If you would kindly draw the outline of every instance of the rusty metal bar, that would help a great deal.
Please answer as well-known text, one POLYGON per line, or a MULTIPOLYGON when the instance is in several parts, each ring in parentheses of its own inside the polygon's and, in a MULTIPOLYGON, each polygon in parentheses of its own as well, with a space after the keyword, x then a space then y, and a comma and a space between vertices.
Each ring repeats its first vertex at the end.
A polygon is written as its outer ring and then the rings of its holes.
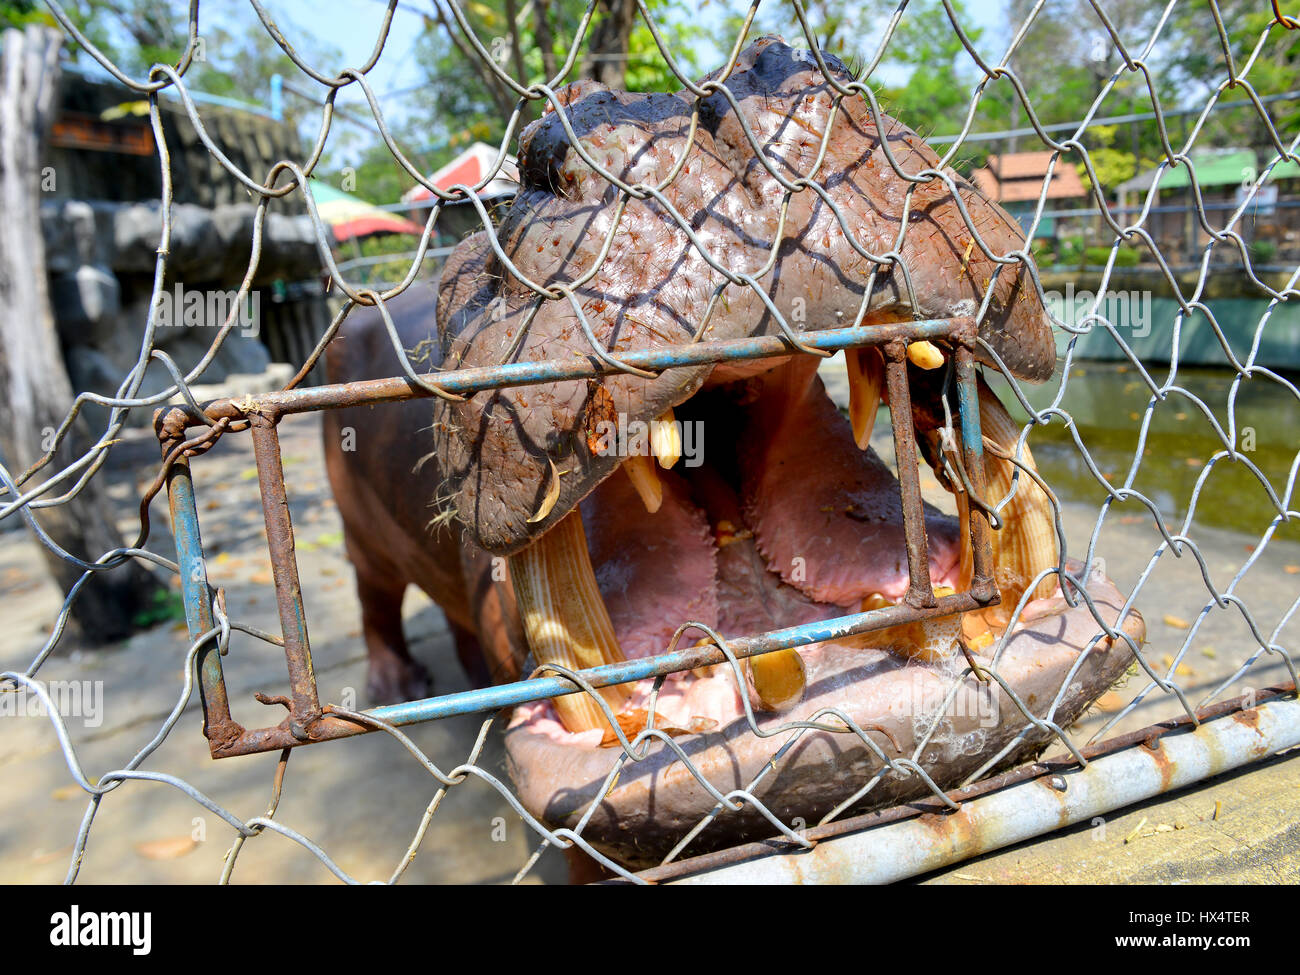
MULTIPOLYGON (((216 624, 212 608, 189 459, 181 455, 175 459, 168 472, 166 483, 188 632, 191 642, 213 629, 216 624)), ((199 650, 196 662, 201 703, 204 715, 203 732, 214 752, 222 745, 238 738, 245 730, 231 718, 219 649, 215 642, 211 641, 199 650)), ((172 445, 164 443, 164 457, 172 445)))
MULTIPOLYGON (((1220 716, 1194 727, 1186 721, 1173 730, 1162 724, 1125 737, 1124 746, 1092 759, 1086 768, 1041 763, 1015 784, 987 789, 974 799, 966 789, 951 794, 963 800, 958 810, 924 812, 865 829, 841 833, 802 852, 773 851, 772 846, 752 856, 757 844, 749 844, 750 858, 720 866, 708 866, 705 857, 643 872, 639 877, 660 882, 699 884, 852 884, 889 883, 913 877, 1070 826, 1129 805, 1200 782, 1300 744, 1300 703, 1290 686, 1269 701, 1250 708, 1229 708, 1220 716)), ((733 851, 712 858, 716 864, 733 851)))
POLYGON ((321 714, 311 657, 307 627, 299 579, 291 518, 285 486, 276 417, 259 414, 250 415, 251 430, 274 582, 290 682, 292 707, 288 723, 289 733, 299 741, 307 740, 309 727, 321 714))
MULTIPOLYGON (((209 419, 243 419, 252 405, 257 411, 276 416, 429 397, 433 393, 402 376, 351 383, 309 387, 213 401, 204 410, 209 419)), ((590 355, 571 359, 519 362, 425 374, 422 378, 451 394, 468 394, 487 389, 541 384, 606 375, 618 370, 590 355)), ((795 351, 782 336, 759 336, 679 345, 621 354, 622 361, 633 367, 655 371, 729 361, 788 355, 795 351)), ((956 318, 873 325, 853 326, 800 333, 800 342, 825 352, 851 347, 881 346, 899 340, 945 339, 973 328, 973 319, 956 318)), ((168 421, 187 428, 199 422, 179 407, 170 413, 168 421)))
MULTIPOLYGON (((960 424, 962 459, 971 492, 984 499, 986 482, 976 369, 973 354, 967 345, 958 342, 954 348, 960 424)), ((988 602, 998 596, 991 556, 991 528, 986 510, 973 503, 968 503, 970 536, 972 545, 973 567, 970 591, 977 599, 988 602)))
POLYGON ((916 441, 907 376, 906 341, 896 338, 885 345, 886 380, 900 487, 910 584, 904 598, 909 607, 918 608, 934 606, 936 600, 929 574, 928 543, 924 521, 916 441))

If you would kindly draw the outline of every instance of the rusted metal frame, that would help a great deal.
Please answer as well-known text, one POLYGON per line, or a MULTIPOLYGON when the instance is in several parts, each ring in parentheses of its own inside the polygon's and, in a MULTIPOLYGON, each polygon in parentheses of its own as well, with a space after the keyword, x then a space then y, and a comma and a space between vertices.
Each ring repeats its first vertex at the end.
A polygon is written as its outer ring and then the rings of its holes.
MULTIPOLYGON (((204 557, 189 459, 182 455, 175 459, 168 470, 166 483, 188 632, 192 642, 216 626, 204 557)), ((238 740, 245 730, 231 718, 219 649, 214 640, 199 649, 196 661, 200 699, 204 715, 203 732, 214 754, 220 747, 238 740)), ((167 456, 175 444, 165 440, 162 455, 167 456)))
MULTIPOLYGON (((208 404, 209 417, 245 420, 251 426, 292 697, 259 699, 287 704, 291 713, 279 726, 246 730, 230 720, 218 663, 206 678, 211 697, 226 708, 212 713, 226 732, 219 740, 210 735, 213 757, 230 757, 367 733, 374 727, 334 716, 320 706, 313 672, 276 425, 284 414, 427 397, 431 393, 405 378, 293 390, 208 404)), ((989 590, 936 598, 930 583, 926 535, 920 496, 918 459, 906 373, 906 343, 931 338, 948 339, 957 354, 965 462, 978 492, 983 486, 983 465, 973 361, 968 344, 975 330, 973 320, 962 318, 808 332, 809 344, 821 348, 884 346, 909 554, 909 599, 896 606, 730 641, 728 649, 741 658, 929 618, 971 611, 996 598, 991 579, 987 524, 981 517, 971 519, 977 579, 984 579, 989 590)), ((476 713, 581 691, 564 677, 545 677, 376 709, 367 713, 392 725, 412 724, 459 714, 476 713)), ((429 376, 448 392, 469 393, 481 389, 552 382, 611 371, 611 367, 594 359, 571 362, 528 362, 481 369, 466 369, 429 376)), ((783 354, 790 350, 782 337, 767 336, 683 346, 641 354, 640 367, 667 368, 783 354)), ((725 661, 725 655, 717 647, 702 647, 582 671, 582 678, 595 687, 632 682, 725 661)), ((179 409, 160 425, 160 436, 175 437, 197 421, 179 409)), ((195 517, 192 533, 181 524, 176 537, 201 552, 195 517)))
MULTIPOLYGON (((234 399, 219 399, 205 405, 205 416, 214 421, 223 417, 244 420, 251 409, 279 417, 292 414, 432 397, 434 393, 402 376, 265 393, 234 399)), ((619 370, 591 356, 562 360, 529 361, 424 374, 421 378, 452 394, 470 394, 489 389, 550 383, 609 375, 619 370)), ((789 355, 793 350, 783 336, 761 336, 720 340, 623 353, 620 361, 636 368, 659 371, 668 369, 789 355)), ((972 318, 956 318, 846 327, 801 333, 800 340, 807 346, 824 351, 888 345, 891 341, 950 340, 973 330, 972 318)), ((179 406, 168 413, 161 427, 172 436, 201 422, 179 406)))
MULTIPOLYGON (((1162 737, 1194 729, 1201 725, 1230 716, 1247 723, 1253 721, 1258 705, 1296 697, 1295 683, 1288 682, 1212 704, 1196 711, 1197 721, 1185 715, 1081 748, 1080 752, 1089 762, 1137 746, 1158 751, 1162 737)), ((638 872, 637 877, 652 883, 667 882, 768 856, 800 852, 803 848, 781 837, 774 837, 675 861, 638 872)), ((804 830, 800 834, 814 844, 922 816, 940 817, 956 811, 937 797, 928 796, 804 830)), ((1079 769, 1078 763, 1069 754, 1059 754, 945 793, 957 805, 1027 782, 1079 769)), ((620 878, 608 883, 625 883, 620 878)))
POLYGON ((270 558, 290 684, 291 706, 286 728, 296 741, 308 741, 311 726, 322 716, 312 664, 307 626, 298 571, 292 523, 285 486, 276 415, 259 412, 249 417, 270 558))
POLYGON ((934 607, 936 599, 930 579, 928 546, 919 476, 919 464, 907 372, 906 341, 895 338, 884 346, 886 381, 901 496, 909 579, 905 602, 914 609, 934 607))
MULTIPOLYGON (((955 368, 959 410, 962 459, 968 484, 963 485, 979 499, 984 499, 986 482, 975 363, 971 346, 964 341, 954 342, 955 368)), ((999 596, 995 583, 991 546, 991 528, 986 510, 969 499, 968 506, 973 568, 969 591, 976 599, 986 603, 994 602, 999 596)))

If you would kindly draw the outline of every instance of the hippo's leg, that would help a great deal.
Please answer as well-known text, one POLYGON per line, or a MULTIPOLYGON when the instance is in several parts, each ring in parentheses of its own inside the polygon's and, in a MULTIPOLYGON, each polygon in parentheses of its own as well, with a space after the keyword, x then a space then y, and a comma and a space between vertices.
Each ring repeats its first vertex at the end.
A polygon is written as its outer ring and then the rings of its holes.
POLYGON ((479 638, 470 630, 457 624, 449 619, 448 624, 454 640, 457 655, 463 670, 471 686, 478 688, 487 686, 492 683, 479 638))
POLYGON ((429 695, 431 683, 427 670, 411 656, 402 627, 401 607, 408 581, 398 572, 378 567, 367 557, 360 554, 356 545, 348 543, 348 551, 355 567, 357 591, 361 606, 363 636, 369 655, 367 683, 367 698, 373 706, 423 698, 429 695))

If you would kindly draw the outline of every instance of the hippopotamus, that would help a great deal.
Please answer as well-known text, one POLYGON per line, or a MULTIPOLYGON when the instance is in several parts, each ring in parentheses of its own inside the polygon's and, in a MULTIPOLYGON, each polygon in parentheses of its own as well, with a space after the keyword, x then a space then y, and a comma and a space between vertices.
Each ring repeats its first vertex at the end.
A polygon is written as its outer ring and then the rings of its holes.
MULTIPOLYGON (((846 350, 851 392, 847 417, 831 401, 799 336, 838 325, 976 318, 975 361, 1033 383, 1051 378, 1056 360, 1050 320, 1025 262, 1023 232, 1001 208, 949 168, 905 125, 838 91, 854 80, 841 63, 765 36, 742 52, 732 71, 675 94, 626 93, 589 81, 569 85, 519 137, 520 188, 498 227, 463 239, 432 283, 416 283, 386 304, 402 346, 425 374, 518 361, 582 359, 614 369, 597 377, 330 411, 324 424, 327 465, 356 573, 373 703, 426 696, 431 682, 404 642, 400 610, 405 587, 416 584, 443 608, 465 670, 477 682, 520 680, 547 666, 573 670, 842 617, 908 599, 909 573, 899 480, 868 443, 879 405, 889 398, 882 350, 868 346, 846 350), (786 353, 648 372, 619 365, 626 354, 697 342, 783 334, 786 353)), ((594 849, 624 865, 655 863, 718 804, 715 792, 748 791, 692 843, 698 851, 775 833, 755 801, 786 824, 906 800, 1036 752, 1124 673, 1144 635, 1142 619, 1097 569, 1062 559, 1049 497, 1016 424, 981 377, 978 384, 986 498, 973 500, 955 471, 948 417, 954 342, 936 338, 905 347, 913 421, 925 460, 954 498, 955 517, 923 507, 930 583, 940 596, 971 586, 973 510, 998 506, 992 549, 997 596, 984 607, 676 673, 665 678, 517 706, 504 734, 510 774, 525 809, 549 826, 576 826, 594 849), (772 729, 817 719, 780 756, 772 729), (639 733, 634 759, 611 774, 639 733)), ((351 317, 327 351, 330 380, 339 384, 399 374, 401 366, 381 315, 365 309, 351 317)))

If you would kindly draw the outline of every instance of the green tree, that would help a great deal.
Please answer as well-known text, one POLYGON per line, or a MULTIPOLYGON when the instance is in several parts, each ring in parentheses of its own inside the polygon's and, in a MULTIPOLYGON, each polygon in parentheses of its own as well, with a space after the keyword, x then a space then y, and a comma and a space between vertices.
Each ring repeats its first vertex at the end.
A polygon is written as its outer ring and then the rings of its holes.
MULTIPOLYGON (((1208 6, 1199 6, 1175 11, 1169 30, 1172 55, 1167 58, 1168 68, 1189 102, 1202 103, 1213 90, 1230 78, 1229 59, 1239 78, 1258 46, 1258 52, 1244 77, 1259 96, 1280 94, 1300 88, 1300 30, 1289 30, 1275 21, 1269 5, 1239 0, 1220 0, 1219 7, 1228 42, 1226 53, 1208 6)), ((1253 107, 1213 112, 1196 144, 1200 146, 1244 146, 1263 148, 1271 143, 1268 126, 1253 107)), ((1300 103, 1293 99, 1269 102, 1266 107, 1278 132, 1293 134, 1300 125, 1300 103)), ((1225 91, 1222 100, 1239 100, 1249 97, 1242 86, 1225 91)))
MULTIPOLYGON (((473 49, 449 13, 439 5, 426 15, 415 52, 425 76, 412 114, 424 136, 424 144, 445 149, 458 148, 477 140, 494 142, 500 139, 518 98, 473 49)), ((570 51, 585 7, 583 0, 532 0, 520 6, 505 0, 472 0, 463 6, 464 17, 499 69, 526 85, 553 80, 570 51)), ((629 25, 625 38, 610 40, 612 26, 602 33, 602 26, 625 16, 625 7, 614 11, 602 6, 571 72, 559 81, 561 85, 585 77, 634 90, 672 91, 682 87, 665 64, 648 29, 638 20, 629 25)), ((700 71, 692 50, 702 29, 691 23, 685 0, 651 0, 647 5, 679 65, 694 76, 700 71)), ((537 116, 542 107, 536 102, 526 106, 525 121, 537 116)))

